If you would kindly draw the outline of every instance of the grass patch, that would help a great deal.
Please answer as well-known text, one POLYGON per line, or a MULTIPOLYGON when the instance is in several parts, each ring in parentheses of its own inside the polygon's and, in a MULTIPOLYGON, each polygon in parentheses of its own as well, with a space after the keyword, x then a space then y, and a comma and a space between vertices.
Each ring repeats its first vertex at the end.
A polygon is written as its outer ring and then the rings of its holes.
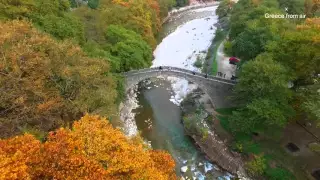
POLYGON ((206 68, 204 69, 203 70, 211 75, 216 75, 218 70, 218 64, 216 60, 217 52, 218 48, 225 38, 227 34, 226 32, 220 29, 217 29, 216 32, 215 37, 214 37, 210 46, 208 50, 207 56, 206 57, 206 61, 208 62, 212 61, 211 67, 211 71, 209 73, 208 70, 206 68))
POLYGON ((216 59, 217 53, 218 48, 222 42, 222 41, 218 43, 214 50, 214 53, 212 61, 213 61, 212 64, 211 70, 210 74, 214 76, 216 76, 216 75, 218 71, 218 64, 216 59))

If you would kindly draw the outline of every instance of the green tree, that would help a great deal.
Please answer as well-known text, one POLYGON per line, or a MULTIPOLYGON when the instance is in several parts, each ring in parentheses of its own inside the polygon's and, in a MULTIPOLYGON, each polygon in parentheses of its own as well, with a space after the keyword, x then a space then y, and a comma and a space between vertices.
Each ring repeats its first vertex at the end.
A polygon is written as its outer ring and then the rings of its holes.
POLYGON ((173 9, 172 8, 176 3, 176 1, 174 0, 158 0, 158 2, 160 10, 160 17, 161 19, 165 18, 168 14, 169 10, 173 9))
POLYGON ((70 6, 71 8, 75 8, 78 7, 78 4, 76 0, 69 0, 70 6))
POLYGON ((177 7, 181 7, 185 6, 190 2, 187 0, 176 0, 176 5, 177 7))
POLYGON ((121 72, 126 71, 133 69, 137 69, 142 67, 146 67, 151 65, 152 57, 152 50, 148 44, 143 40, 141 36, 134 32, 135 31, 128 30, 120 26, 115 25, 111 25, 107 28, 106 35, 106 40, 112 45, 111 50, 111 55, 115 58, 111 58, 112 60, 116 60, 119 65, 121 72))
POLYGON ((29 17, 35 9, 36 7, 34 0, 14 0, 16 1, 8 0, 4 0, 0 1, 0 19, 14 19, 18 18, 29 17))
POLYGON ((234 112, 231 120, 231 124, 234 132, 250 132, 262 125, 280 126, 281 127, 285 125, 289 117, 294 113, 290 105, 291 94, 292 94, 288 86, 288 82, 290 78, 287 74, 287 70, 281 64, 274 61, 270 55, 266 54, 263 54, 258 56, 255 60, 248 62, 243 65, 239 76, 239 80, 235 90, 236 99, 242 104, 242 108, 239 110, 234 112))
POLYGON ((316 121, 317 125, 320 127, 320 82, 320 77, 314 79, 314 81, 315 83, 313 85, 303 86, 298 89, 298 94, 301 99, 300 101, 302 102, 301 107, 302 111, 306 113, 309 119, 312 120, 316 121))
POLYGON ((220 18, 227 16, 230 12, 231 14, 232 7, 234 3, 233 1, 229 0, 224 0, 221 2, 220 3, 216 11, 216 13, 219 17, 220 18))
POLYGON ((242 15, 241 19, 239 19, 239 22, 233 22, 231 25, 231 30, 234 35, 232 35, 232 51, 234 55, 244 60, 250 60, 254 58, 261 53, 266 51, 266 45, 271 41, 276 40, 280 38, 280 32, 284 30, 289 27, 287 20, 281 19, 269 19, 264 17, 266 13, 275 13, 279 12, 278 10, 264 6, 260 6, 249 10, 248 14, 242 15), (234 28, 240 28, 235 30, 234 28))
POLYGON ((96 9, 99 5, 99 0, 88 0, 88 6, 93 9, 96 9))
POLYGON ((50 14, 43 16, 39 17, 37 24, 39 25, 42 30, 46 32, 59 39, 68 39, 66 38, 75 39, 77 43, 78 42, 83 43, 84 39, 84 31, 83 24, 75 17, 68 14, 66 14, 62 16, 58 16, 51 14, 50 14))
POLYGON ((289 8, 288 9, 287 13, 292 14, 304 14, 304 1, 302 0, 279 0, 279 4, 281 9, 285 10, 285 8, 289 8))

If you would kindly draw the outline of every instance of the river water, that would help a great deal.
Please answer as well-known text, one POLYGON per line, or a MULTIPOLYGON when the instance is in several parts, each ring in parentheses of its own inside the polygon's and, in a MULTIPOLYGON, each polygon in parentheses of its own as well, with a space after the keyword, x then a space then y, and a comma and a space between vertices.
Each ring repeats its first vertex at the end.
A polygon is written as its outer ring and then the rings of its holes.
MULTIPOLYGON (((167 150, 176 161, 176 169, 177 175, 184 177, 186 179, 220 179, 223 177, 228 179, 227 173, 221 172, 216 165, 210 163, 195 145, 191 138, 186 135, 182 122, 181 110, 179 104, 187 94, 197 87, 195 84, 191 84, 187 81, 183 79, 178 79, 173 77, 165 78, 159 78, 149 79, 142 82, 130 93, 128 98, 125 103, 131 113, 124 118, 125 130, 128 135, 132 135, 140 131, 142 136, 149 145, 153 148, 167 150)), ((153 66, 158 66, 162 65, 179 67, 196 71, 202 71, 192 65, 198 57, 204 57, 217 28, 213 25, 218 22, 215 13, 217 6, 213 6, 199 9, 185 11, 170 18, 168 22, 164 24, 161 41, 154 52, 154 57, 153 66)))

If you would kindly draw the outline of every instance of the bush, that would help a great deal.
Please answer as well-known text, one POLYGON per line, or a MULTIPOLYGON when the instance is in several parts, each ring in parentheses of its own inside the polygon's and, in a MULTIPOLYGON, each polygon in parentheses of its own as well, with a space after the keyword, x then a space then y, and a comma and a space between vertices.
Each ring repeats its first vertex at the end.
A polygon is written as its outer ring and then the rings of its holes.
POLYGON ((203 64, 202 65, 202 61, 201 57, 198 56, 196 60, 193 65, 198 68, 201 68, 203 64))
POLYGON ((216 13, 219 17, 220 18, 227 16, 231 11, 232 10, 232 6, 234 3, 233 1, 229 0, 223 0, 219 5, 216 11, 216 13))
POLYGON ((88 0, 88 6, 92 9, 96 9, 97 8, 99 4, 99 0, 88 0))
POLYGON ((183 122, 185 127, 191 134, 196 134, 194 135, 200 136, 204 139, 207 138, 209 129, 201 123, 201 116, 198 114, 194 113, 194 114, 185 115, 183 118, 183 122))
POLYGON ((320 144, 318 143, 310 143, 308 146, 310 150, 316 153, 320 153, 320 144))
POLYGON ((263 155, 255 155, 255 156, 254 160, 251 161, 246 164, 246 166, 248 173, 254 176, 258 176, 263 174, 265 169, 266 169, 266 166, 267 168, 265 157, 264 159, 263 155))
POLYGON ((187 5, 189 1, 187 0, 176 0, 176 7, 182 7, 187 5))
POLYGON ((223 40, 225 37, 225 32, 220 28, 218 28, 215 33, 214 42, 217 42, 223 40))
POLYGON ((224 53, 228 56, 232 56, 232 45, 231 41, 225 41, 224 46, 224 53))

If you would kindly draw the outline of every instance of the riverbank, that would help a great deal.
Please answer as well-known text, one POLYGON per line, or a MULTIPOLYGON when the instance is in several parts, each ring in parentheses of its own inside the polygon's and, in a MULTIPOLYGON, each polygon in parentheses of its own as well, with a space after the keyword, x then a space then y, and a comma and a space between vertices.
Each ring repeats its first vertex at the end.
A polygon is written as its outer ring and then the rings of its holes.
POLYGON ((185 129, 187 133, 195 142, 201 151, 205 153, 207 158, 214 163, 215 163, 224 170, 228 171, 234 175, 239 177, 243 177, 245 173, 243 167, 243 162, 240 155, 238 153, 230 151, 226 144, 220 138, 215 131, 215 126, 217 119, 215 116, 215 112, 211 103, 206 94, 204 94, 201 90, 197 89, 187 96, 181 104, 181 107, 183 115, 182 121, 184 125, 185 129))
POLYGON ((162 25, 168 21, 169 21, 172 16, 175 16, 186 11, 200 9, 200 8, 204 8, 214 6, 216 6, 220 3, 215 1, 214 2, 204 3, 195 4, 184 7, 183 7, 176 9, 171 10, 168 14, 167 17, 165 17, 162 21, 162 25))

